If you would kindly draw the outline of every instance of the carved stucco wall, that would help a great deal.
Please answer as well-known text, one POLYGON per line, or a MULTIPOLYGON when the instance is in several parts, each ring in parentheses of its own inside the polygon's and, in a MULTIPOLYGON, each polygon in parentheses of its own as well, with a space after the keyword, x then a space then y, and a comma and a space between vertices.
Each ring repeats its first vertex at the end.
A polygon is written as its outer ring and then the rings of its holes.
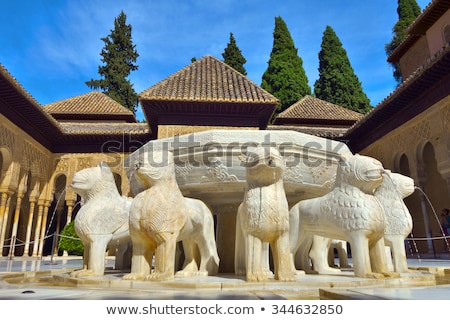
POLYGON ((228 130, 226 129, 233 130, 260 130, 256 127, 233 127, 211 126, 198 126, 176 125, 158 125, 158 137, 159 139, 171 137, 198 132, 206 131, 211 130, 217 129, 228 130))
POLYGON ((59 232, 66 224, 72 220, 77 208, 77 198, 73 191, 68 187, 75 172, 88 167, 97 165, 102 161, 109 164, 118 182, 118 186, 123 195, 128 195, 130 190, 123 164, 123 159, 128 155, 116 153, 112 154, 96 153, 53 154, 21 129, 0 114, 0 254, 7 255, 24 255, 41 256, 44 251, 44 242, 54 231, 59 232))

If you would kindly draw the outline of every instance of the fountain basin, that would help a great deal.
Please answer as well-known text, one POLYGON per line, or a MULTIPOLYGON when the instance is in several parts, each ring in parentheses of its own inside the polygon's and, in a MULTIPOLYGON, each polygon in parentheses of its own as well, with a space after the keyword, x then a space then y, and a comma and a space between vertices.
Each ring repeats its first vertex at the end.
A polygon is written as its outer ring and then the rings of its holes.
MULTIPOLYGON (((135 195, 148 187, 133 174, 134 168, 139 161, 139 156, 144 153, 150 158, 153 151, 168 151, 173 152, 177 182, 184 196, 202 200, 211 208, 216 220, 216 237, 219 254, 221 259, 219 272, 234 272, 234 253, 235 225, 237 209, 243 198, 246 185, 246 168, 241 158, 254 147, 258 146, 278 148, 286 163, 283 179, 287 199, 290 207, 301 200, 321 196, 329 192, 333 185, 339 159, 352 153, 344 143, 293 131, 219 130, 212 130, 150 141, 125 159, 125 167, 129 175, 131 190, 135 195)), ((164 161, 159 161, 158 165, 164 166, 164 161)))

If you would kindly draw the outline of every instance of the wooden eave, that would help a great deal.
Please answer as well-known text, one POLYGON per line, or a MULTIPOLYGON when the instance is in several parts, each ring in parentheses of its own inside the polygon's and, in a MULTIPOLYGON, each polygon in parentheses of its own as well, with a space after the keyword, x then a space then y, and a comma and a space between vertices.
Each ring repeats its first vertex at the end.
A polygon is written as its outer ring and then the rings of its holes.
POLYGON ((131 134, 117 133, 101 133, 89 134, 91 133, 65 134, 63 143, 55 144, 51 150, 55 153, 130 153, 135 151, 146 143, 152 139, 150 132, 135 133, 131 134))
POLYGON ((407 29, 407 34, 415 34, 424 35, 429 28, 439 19, 441 18, 450 7, 450 0, 432 0, 417 18, 413 22, 407 29))
POLYGON ((81 121, 91 121, 89 122, 98 121, 107 121, 124 122, 131 123, 136 122, 136 119, 132 116, 124 114, 111 114, 107 113, 101 114, 87 114, 65 113, 50 113, 54 118, 59 121, 70 121, 74 120, 81 121))
POLYGON ((347 140, 349 146, 353 152, 358 152, 390 132, 426 110, 439 101, 450 95, 450 46, 446 45, 434 58, 425 65, 419 68, 398 87, 395 91, 348 130, 342 139, 347 140))
POLYGON ((51 149, 52 145, 59 142, 63 139, 62 132, 56 120, 52 118, 32 96, 27 92, 23 88, 9 73, 4 67, 0 65, 0 110, 3 115, 42 145, 48 149, 51 149))
POLYGON ((347 127, 351 126, 357 122, 357 120, 349 119, 324 119, 304 118, 276 118, 274 125, 310 125, 333 126, 347 126, 347 127))
POLYGON ((157 132, 157 126, 166 124, 187 125, 222 126, 257 127, 261 129, 265 129, 276 108, 276 104, 271 103, 259 104, 261 103, 201 101, 195 102, 188 101, 150 100, 140 100, 152 132, 157 132))

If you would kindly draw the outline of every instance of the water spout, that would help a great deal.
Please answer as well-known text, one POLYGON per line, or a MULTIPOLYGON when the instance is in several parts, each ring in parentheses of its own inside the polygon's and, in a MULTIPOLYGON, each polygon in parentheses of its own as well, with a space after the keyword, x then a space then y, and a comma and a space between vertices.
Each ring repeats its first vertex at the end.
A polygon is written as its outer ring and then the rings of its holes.
MULTIPOLYGON (((419 187, 418 186, 414 186, 415 190, 418 190, 426 200, 431 208, 438 225, 442 235, 442 237, 444 240, 446 245, 447 251, 450 251, 450 246, 448 241, 447 236, 446 236, 439 219, 437 215, 434 207, 431 202, 431 201, 424 191, 419 187)), ((430 230, 429 226, 427 229, 430 230)), ((432 241, 432 239, 429 240, 432 241)))

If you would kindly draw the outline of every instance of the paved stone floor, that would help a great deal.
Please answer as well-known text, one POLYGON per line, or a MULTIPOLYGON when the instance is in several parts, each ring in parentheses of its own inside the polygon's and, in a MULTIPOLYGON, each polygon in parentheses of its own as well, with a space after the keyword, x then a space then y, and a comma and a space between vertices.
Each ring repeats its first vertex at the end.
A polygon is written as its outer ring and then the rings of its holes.
POLYGON ((433 300, 450 299, 450 258, 441 255, 440 257, 414 257, 407 260, 412 273, 402 274, 400 278, 381 280, 359 278, 355 277, 351 269, 343 270, 340 274, 328 275, 300 274, 295 282, 286 283, 275 281, 270 281, 263 283, 248 283, 242 278, 225 274, 214 277, 180 278, 165 282, 131 281, 121 279, 124 273, 113 269, 114 263, 113 258, 106 257, 106 276, 75 279, 69 277, 69 272, 82 266, 81 257, 45 257, 41 259, 15 257, 11 259, 7 257, 0 257, 0 300, 23 299, 70 299, 74 300, 93 299, 141 300, 145 299, 162 300, 207 300, 274 300, 283 299, 296 300, 339 299, 372 300, 381 299, 433 300))

